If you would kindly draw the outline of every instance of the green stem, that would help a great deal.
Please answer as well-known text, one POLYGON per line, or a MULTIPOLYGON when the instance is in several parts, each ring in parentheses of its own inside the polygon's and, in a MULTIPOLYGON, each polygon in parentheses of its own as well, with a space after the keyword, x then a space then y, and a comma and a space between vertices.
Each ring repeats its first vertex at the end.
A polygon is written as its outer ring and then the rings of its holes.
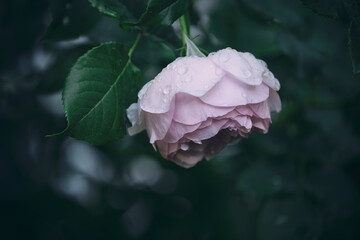
POLYGON ((130 60, 132 55, 138 44, 142 35, 141 32, 139 32, 136 39, 134 43, 130 49, 128 53, 129 59, 130 60))
POLYGON ((188 23, 189 23, 189 16, 187 12, 186 14, 185 14, 179 18, 181 32, 182 44, 183 48, 186 44, 184 35, 186 34, 189 38, 190 36, 190 27, 188 23))

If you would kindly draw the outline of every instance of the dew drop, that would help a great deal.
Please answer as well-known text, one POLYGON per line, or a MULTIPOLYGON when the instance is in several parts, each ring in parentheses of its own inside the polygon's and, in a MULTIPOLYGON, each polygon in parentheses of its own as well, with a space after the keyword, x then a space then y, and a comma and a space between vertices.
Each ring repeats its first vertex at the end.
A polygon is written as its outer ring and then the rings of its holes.
POLYGON ((246 69, 243 73, 246 78, 250 77, 251 75, 251 71, 247 70, 246 69))
POLYGON ((174 70, 177 68, 176 64, 173 64, 172 67, 173 71, 174 70))
POLYGON ((176 85, 179 89, 181 87, 182 83, 181 81, 177 81, 176 85))
POLYGON ((182 65, 176 68, 176 72, 181 75, 183 75, 188 71, 188 67, 186 65, 182 65))
POLYGON ((263 73, 263 77, 267 78, 271 78, 274 77, 272 73, 270 71, 266 71, 263 73))
POLYGON ((167 85, 162 91, 164 95, 165 93, 166 95, 170 93, 172 89, 171 85, 167 85))
POLYGON ((226 62, 230 59, 230 55, 228 53, 224 52, 220 53, 219 57, 219 61, 222 62, 226 62))
POLYGON ((190 150, 189 149, 189 144, 185 143, 183 143, 180 145, 180 149, 184 151, 190 150))
POLYGON ((192 81, 192 77, 190 76, 186 76, 184 79, 185 82, 189 82, 192 81))

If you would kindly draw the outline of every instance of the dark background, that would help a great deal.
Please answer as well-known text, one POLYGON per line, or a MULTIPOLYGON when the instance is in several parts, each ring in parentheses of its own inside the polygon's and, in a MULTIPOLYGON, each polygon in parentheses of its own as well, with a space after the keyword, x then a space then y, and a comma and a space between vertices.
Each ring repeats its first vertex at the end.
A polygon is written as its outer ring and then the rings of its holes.
MULTIPOLYGON (((344 7, 335 12, 332 3, 317 14, 297 0, 206 0, 196 1, 191 13, 191 36, 199 35, 194 41, 208 52, 227 47, 251 52, 258 58, 264 59, 281 83, 280 93, 284 109, 274 117, 268 135, 255 134, 228 148, 209 162, 205 161, 190 169, 184 169, 161 158, 152 148, 145 133, 98 147, 66 137, 44 137, 65 129, 66 123, 61 102, 61 91, 68 71, 77 58, 91 48, 107 41, 119 41, 130 47, 137 34, 123 31, 116 20, 101 16, 84 0, 62 1, 32 0, 1 0, 0 5, 0 239, 236 239, 257 240, 308 239, 360 239, 360 74, 354 74, 348 47, 348 31, 351 17, 344 7)), ((144 82, 151 80, 157 73, 178 55, 181 44, 174 32, 178 32, 178 24, 174 24, 175 31, 160 28, 158 36, 166 38, 174 52, 165 46, 158 37, 150 36, 142 39, 133 56, 133 62, 142 70, 144 82)))

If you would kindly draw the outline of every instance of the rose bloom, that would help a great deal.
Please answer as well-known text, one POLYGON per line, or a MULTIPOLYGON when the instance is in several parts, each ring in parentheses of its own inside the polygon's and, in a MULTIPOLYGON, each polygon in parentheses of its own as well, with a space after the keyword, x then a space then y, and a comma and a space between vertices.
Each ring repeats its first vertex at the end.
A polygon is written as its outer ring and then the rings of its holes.
POLYGON ((252 54, 239 52, 228 48, 210 54, 206 57, 191 56, 178 58, 161 71, 156 77, 142 88, 138 95, 138 102, 131 105, 127 110, 128 117, 132 124, 128 131, 131 136, 146 129, 152 144, 157 147, 162 156, 184 167, 191 167, 204 158, 208 159, 220 151, 228 144, 241 138, 245 138, 251 133, 257 131, 267 133, 271 119, 271 111, 281 111, 281 102, 277 92, 280 87, 279 82, 268 69, 264 61, 256 59, 252 54))

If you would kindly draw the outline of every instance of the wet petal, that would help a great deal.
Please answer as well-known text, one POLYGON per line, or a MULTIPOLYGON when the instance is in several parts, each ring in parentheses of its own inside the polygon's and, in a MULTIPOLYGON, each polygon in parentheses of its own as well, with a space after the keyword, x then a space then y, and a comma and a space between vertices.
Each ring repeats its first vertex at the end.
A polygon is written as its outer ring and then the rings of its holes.
POLYGON ((171 107, 170 108, 168 112, 162 113, 154 113, 144 112, 144 116, 146 129, 150 138, 150 143, 154 143, 156 140, 160 140, 164 138, 167 132, 170 127, 174 113, 175 107, 175 101, 172 101, 171 107))
POLYGON ((237 79, 246 84, 251 85, 260 85, 262 82, 262 78, 260 74, 252 66, 242 54, 231 48, 220 50, 217 52, 209 55, 209 59, 222 69, 237 79))
POLYGON ((174 120, 180 123, 191 125, 202 122, 209 118, 217 117, 222 116, 226 114, 234 109, 234 107, 218 107, 209 105, 205 103, 198 98, 187 94, 181 93, 176 94, 176 103, 174 116, 174 120))
POLYGON ((228 107, 233 106, 246 105, 252 103, 258 103, 264 101, 268 98, 269 94, 269 89, 266 85, 262 84, 258 86, 251 86, 238 81, 233 78, 229 77, 224 77, 219 83, 203 96, 199 98, 204 102, 211 105, 222 107, 228 107))

